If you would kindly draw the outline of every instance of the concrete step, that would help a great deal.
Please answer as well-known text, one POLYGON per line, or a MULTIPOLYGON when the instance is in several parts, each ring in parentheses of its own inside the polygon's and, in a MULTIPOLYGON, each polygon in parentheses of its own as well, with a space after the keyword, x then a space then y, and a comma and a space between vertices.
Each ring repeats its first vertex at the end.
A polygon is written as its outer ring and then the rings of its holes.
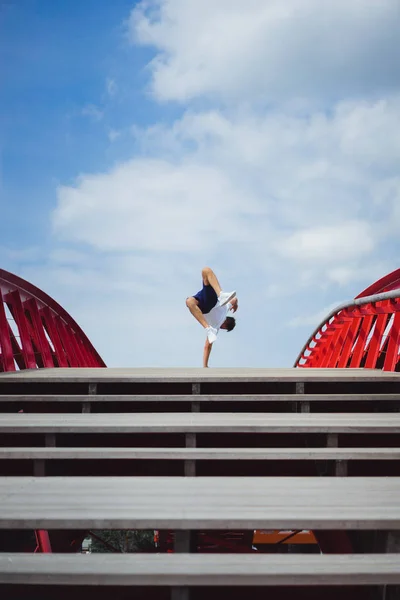
POLYGON ((153 448, 126 448, 104 447, 99 448, 31 447, 23 447, 15 448, 0 448, 0 460, 150 460, 172 460, 181 461, 186 460, 227 461, 298 461, 333 460, 380 461, 384 460, 393 461, 400 460, 400 448, 258 448, 169 448, 165 447, 153 448))
POLYGON ((0 584, 35 585, 56 585, 69 586, 73 585, 96 586, 100 585, 131 586, 282 586, 349 585, 354 586, 400 584, 400 563, 398 554, 304 555, 296 555, 174 554, 95 554, 89 555, 0 553, 0 584))
POLYGON ((2 413, 0 417, 0 433, 109 433, 113 434, 130 433, 299 433, 323 433, 394 434, 400 433, 400 413, 245 413, 115 413, 111 414, 95 413, 74 414, 28 413, 14 414, 2 413))
POLYGON ((400 530, 400 478, 335 477, 119 477, 4 477, 0 479, 0 529, 181 529, 251 529, 400 530))

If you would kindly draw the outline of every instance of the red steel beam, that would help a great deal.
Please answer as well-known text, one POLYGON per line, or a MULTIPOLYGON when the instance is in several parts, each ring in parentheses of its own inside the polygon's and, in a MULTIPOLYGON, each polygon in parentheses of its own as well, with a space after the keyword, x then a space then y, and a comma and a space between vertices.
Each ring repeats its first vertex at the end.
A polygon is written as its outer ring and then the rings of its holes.
POLYGON ((368 315, 363 318, 361 324, 357 340, 354 348, 349 367, 352 368, 359 368, 364 354, 365 345, 373 323, 374 315, 368 315))
POLYGON ((75 349, 71 342, 67 329, 61 317, 57 315, 55 318, 55 322, 58 333, 68 361, 70 367, 76 368, 81 366, 75 354, 75 349))
POLYGON ((17 325, 19 332, 21 341, 22 351, 25 363, 25 368, 30 369, 36 369, 36 361, 31 338, 29 333, 27 320, 23 308, 19 291, 17 290, 7 294, 4 298, 17 325))
POLYGON ((388 371, 394 371, 398 360, 399 349, 400 329, 400 312, 396 312, 394 316, 393 321, 389 335, 389 340, 388 342, 386 355, 384 363, 383 370, 388 371))
POLYGON ((2 371, 15 371, 16 369, 13 354, 12 344, 9 335, 9 327, 5 310, 3 296, 0 288, 0 344, 2 352, 1 356, 2 362, 2 371))
POLYGON ((37 546, 40 552, 43 553, 51 553, 52 551, 49 535, 47 530, 36 530, 35 533, 37 542, 37 546))
POLYGON ((31 298, 24 302, 24 307, 26 307, 31 317, 34 329, 38 343, 44 367, 50 368, 54 367, 54 364, 49 344, 45 334, 43 324, 39 312, 38 306, 35 298, 31 298))
POLYGON ((58 366, 64 368, 69 366, 66 356, 56 325, 55 321, 55 317, 53 313, 49 307, 43 307, 40 312, 46 328, 46 330, 53 345, 55 354, 58 364, 58 366))
POLYGON ((367 352, 367 356, 365 364, 365 368, 375 368, 377 361, 382 337, 386 327, 388 319, 390 316, 386 314, 379 314, 376 320, 374 329, 368 348, 367 352))

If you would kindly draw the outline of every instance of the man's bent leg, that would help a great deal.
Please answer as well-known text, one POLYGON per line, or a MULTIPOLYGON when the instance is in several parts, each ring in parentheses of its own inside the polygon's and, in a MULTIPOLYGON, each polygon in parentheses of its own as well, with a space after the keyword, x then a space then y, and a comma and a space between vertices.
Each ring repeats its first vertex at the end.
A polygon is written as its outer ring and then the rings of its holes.
POLYGON ((203 280, 205 285, 211 285, 218 297, 220 296, 222 290, 218 280, 215 274, 211 268, 210 267, 206 267, 202 269, 202 274, 203 280))
POLYGON ((223 306, 236 296, 236 292, 222 292, 222 290, 218 280, 214 272, 209 267, 205 267, 202 271, 203 280, 205 285, 211 285, 215 292, 218 298, 218 305, 223 306))
POLYGON ((193 297, 190 297, 186 299, 186 304, 189 309, 191 313, 195 318, 204 328, 208 328, 209 326, 205 318, 198 305, 198 301, 193 297))

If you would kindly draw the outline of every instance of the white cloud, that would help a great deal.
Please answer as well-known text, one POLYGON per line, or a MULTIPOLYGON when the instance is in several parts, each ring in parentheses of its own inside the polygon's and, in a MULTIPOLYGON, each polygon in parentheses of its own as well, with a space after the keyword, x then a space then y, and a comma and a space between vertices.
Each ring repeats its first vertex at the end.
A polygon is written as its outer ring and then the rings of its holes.
POLYGON ((224 172, 210 165, 206 166, 188 161, 176 166, 165 160, 137 159, 122 164, 108 173, 80 177, 75 187, 61 187, 58 191, 59 203, 54 215, 54 224, 56 233, 66 239, 87 243, 99 249, 112 250, 147 250, 165 252, 181 252, 185 254, 201 251, 206 241, 214 247, 219 244, 249 241, 250 233, 240 227, 238 216, 252 213, 252 199, 232 184, 224 172))
POLYGON ((297 316, 289 320, 290 321, 286 324, 290 327, 305 327, 310 330, 310 334, 328 315, 331 311, 335 309, 341 304, 348 299, 340 301, 332 302, 327 306, 313 314, 306 314, 301 316, 297 316))
POLYGON ((108 132, 108 137, 111 143, 112 142, 113 142, 120 138, 122 134, 121 131, 119 131, 114 129, 110 129, 108 132))
POLYGON ((37 262, 42 258, 43 252, 40 246, 29 246, 7 247, 2 245, 0 248, 0 253, 2 257, 3 261, 10 261, 11 263, 21 261, 25 263, 37 262))
POLYGON ((400 75, 399 63, 395 58, 400 50, 400 12, 397 0, 337 0, 333 2, 314 0, 246 0, 154 0, 140 2, 132 11, 129 21, 129 32, 132 41, 156 48, 157 53, 151 64, 153 92, 159 100, 187 101, 200 95, 217 96, 225 100, 260 99, 264 102, 310 98, 329 98, 333 99, 392 90, 398 86, 400 75))
POLYGON ((106 86, 107 92, 111 97, 115 95, 116 94, 118 90, 118 86, 115 80, 111 78, 107 78, 106 82, 106 86))
POLYGON ((79 266, 85 264, 87 260, 87 256, 84 252, 69 248, 58 247, 50 252, 48 257, 50 261, 58 265, 74 265, 79 266))
POLYGON ((83 116, 87 116, 88 117, 94 121, 99 121, 103 119, 104 114, 96 105, 92 104, 89 104, 82 108, 81 113, 83 116))
MULTIPOLYGON (((333 225, 302 229, 288 237, 284 238, 277 243, 277 252, 285 258, 300 262, 320 262, 327 266, 332 263, 339 264, 349 259, 365 258, 375 249, 375 243, 373 227, 369 224, 360 220, 337 223, 333 225)), ((338 275, 339 270, 335 270, 338 275)))

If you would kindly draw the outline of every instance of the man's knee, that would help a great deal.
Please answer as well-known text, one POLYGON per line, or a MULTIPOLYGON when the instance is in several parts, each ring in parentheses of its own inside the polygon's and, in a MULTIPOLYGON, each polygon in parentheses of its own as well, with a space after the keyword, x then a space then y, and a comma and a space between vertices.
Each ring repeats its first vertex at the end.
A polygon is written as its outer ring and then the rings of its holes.
POLYGON ((188 297, 186 300, 186 305, 189 309, 196 305, 196 301, 194 297, 188 297))
POLYGON ((209 267, 204 267, 202 270, 202 275, 203 281, 207 286, 209 282, 209 277, 213 272, 211 268, 209 267))

